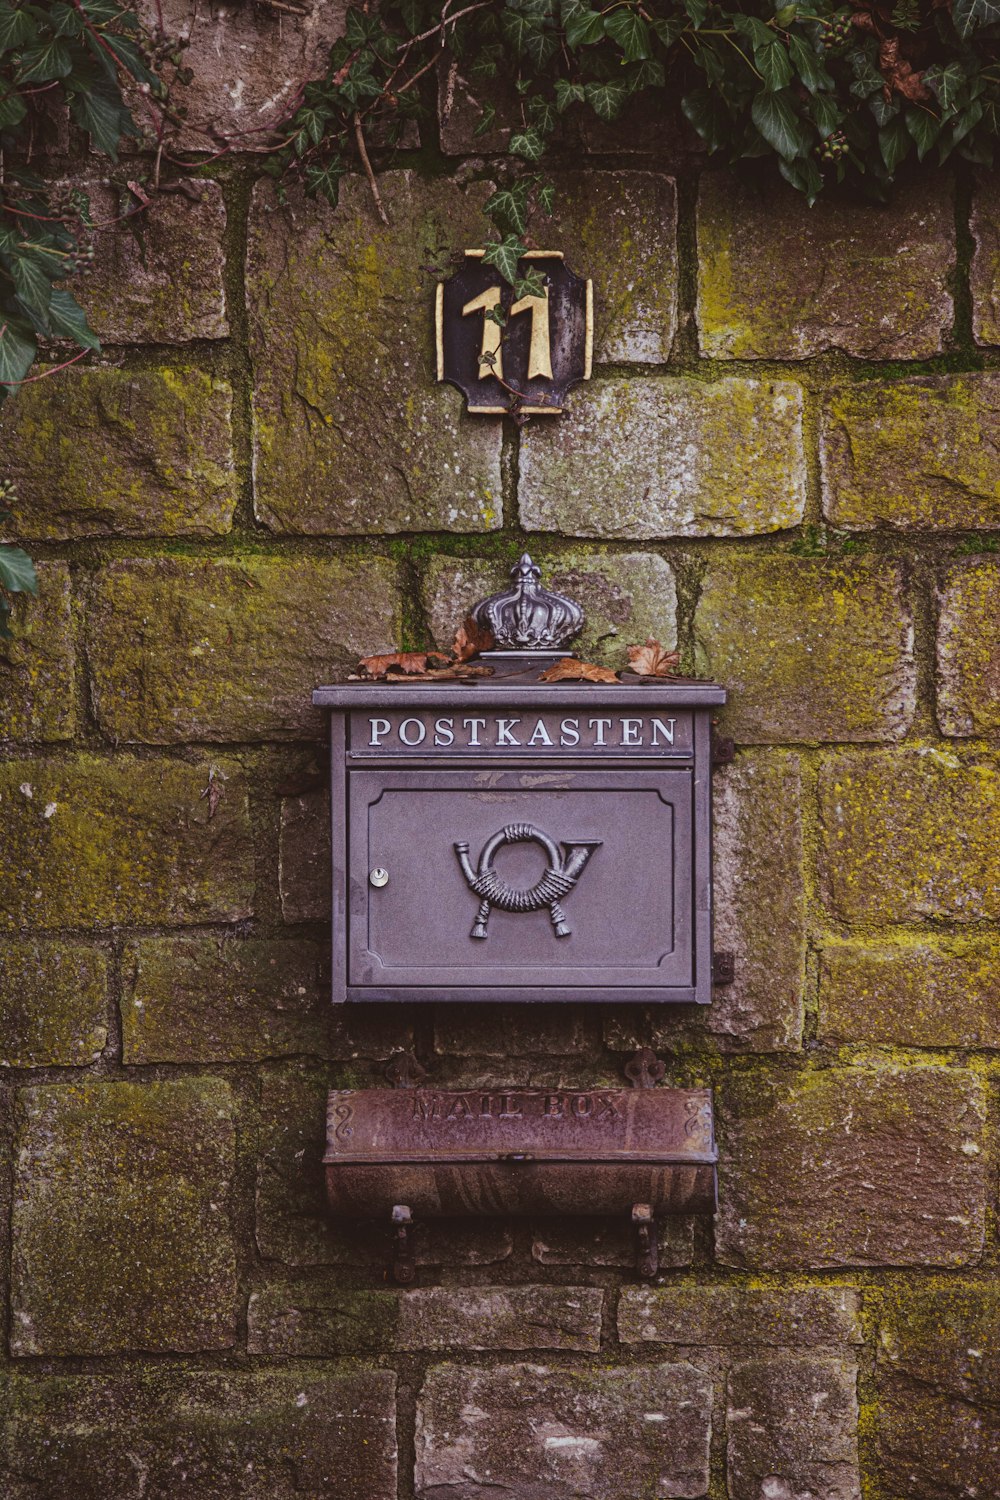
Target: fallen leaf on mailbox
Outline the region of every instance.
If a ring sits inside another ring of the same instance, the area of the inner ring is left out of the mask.
[[[627,650],[630,670],[640,676],[673,676],[680,659],[679,652],[666,650],[659,642],[652,638],[648,638],[643,645],[628,645]]]
[[[494,638],[488,627],[480,626],[470,614],[457,630],[452,647],[452,656],[455,661],[460,663],[468,660],[483,651],[491,649],[494,645]]]
[[[447,658],[440,652],[399,652],[380,654],[362,658],[359,663],[359,667],[368,678],[376,679],[398,674],[409,675],[426,673],[432,660],[447,664]]]
[[[618,684],[619,680],[616,674],[608,668],[567,657],[559,659],[541,674],[539,681],[549,683],[561,681],[586,681]]]

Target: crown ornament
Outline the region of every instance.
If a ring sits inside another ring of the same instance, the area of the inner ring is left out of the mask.
[[[576,602],[541,585],[541,570],[525,552],[511,570],[511,586],[479,602],[471,612],[475,623],[490,630],[499,651],[560,652],[579,633],[584,624],[584,612]]]

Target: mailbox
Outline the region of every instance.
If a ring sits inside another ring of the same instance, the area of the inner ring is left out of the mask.
[[[712,987],[711,718],[726,694],[717,684],[664,678],[546,683],[540,680],[583,621],[578,605],[539,587],[538,570],[527,556],[515,567],[513,588],[476,607],[500,647],[479,658],[490,674],[436,681],[353,682],[316,689],[312,701],[330,710],[333,865],[333,1001],[494,1001],[709,1002]]]
[[[526,554],[512,570],[512,587],[478,604],[472,616],[494,641],[472,670],[455,669],[438,680],[357,681],[316,689],[312,701],[330,710],[334,1001],[495,1001],[707,1002],[720,975],[712,953],[711,811],[712,715],[726,694],[711,682],[634,676],[602,682],[574,680],[575,668],[548,673],[583,622],[579,605],[541,586],[539,571]],[[395,1275],[403,1283],[413,1278],[412,1215],[628,1214],[635,1229],[638,1269],[656,1271],[656,1215],[714,1211],[716,1185],[712,1103],[709,1090],[654,1088],[664,1065],[644,1051],[625,1069],[637,1088],[441,1090],[426,1086],[416,1059],[404,1058],[393,1089],[335,1090],[329,1094],[325,1164],[330,1207],[341,1218],[392,1217],[396,1238]]]

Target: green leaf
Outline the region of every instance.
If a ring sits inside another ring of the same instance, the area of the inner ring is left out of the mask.
[[[925,70],[923,77],[925,84],[932,89],[943,110],[950,111],[954,109],[967,86],[967,74],[961,64],[955,61],[944,67],[935,65]]]
[[[536,128],[530,128],[525,131],[518,133],[511,137],[508,147],[510,153],[531,162],[538,161],[544,153],[545,143],[541,134]]]
[[[604,17],[598,12],[580,5],[563,11],[563,24],[567,45],[575,50],[583,46],[591,45],[603,39],[605,32]]]
[[[548,217],[552,217],[554,209],[554,188],[551,184],[547,184],[539,190],[538,197],[538,201],[539,205]]]
[[[684,8],[696,28],[702,27],[707,19],[710,0],[683,0]]]
[[[320,197],[326,200],[331,206],[336,207],[339,199],[339,181],[346,171],[339,155],[321,166],[313,165],[307,167],[305,173],[305,184],[307,195],[311,197]]]
[[[25,309],[35,314],[44,320],[51,300],[52,280],[37,258],[29,253],[18,256],[12,261],[11,272],[18,298]],[[57,272],[61,267],[53,267]]]
[[[26,9],[14,7],[7,3],[0,3],[0,52],[21,47],[34,41],[39,34],[37,25]]]
[[[20,95],[13,89],[0,97],[0,129],[8,128],[19,124],[24,118],[27,112],[26,106]]]
[[[499,241],[489,241],[485,247],[483,259],[488,264],[495,266],[505,280],[512,284],[516,281],[518,263],[525,252],[526,248],[518,235],[509,235]]]
[[[685,30],[688,19],[682,15],[676,15],[668,18],[662,18],[653,16],[649,17],[649,23],[660,42],[666,47],[670,47]]]
[[[681,108],[685,116],[711,152],[717,151],[727,144],[732,131],[732,119],[721,97],[710,89],[699,88],[690,91],[682,97]]]
[[[58,0],[58,3],[53,4],[49,12],[49,25],[56,34],[62,36],[79,36],[85,26],[85,21],[80,12],[73,7]],[[106,40],[110,38],[111,33],[107,34]]]
[[[626,59],[630,61],[639,61],[649,57],[650,53],[651,40],[649,28],[636,11],[630,8],[617,9],[605,18],[604,27],[606,34],[620,46]]]
[[[555,97],[557,110],[561,113],[573,103],[583,101],[585,97],[585,90],[581,84],[573,83],[563,78],[557,78],[555,82]]]
[[[665,81],[665,70],[663,65],[658,59],[649,58],[633,65],[628,71],[627,80],[629,91],[634,94],[647,89],[664,87]]]
[[[519,299],[530,296],[541,297],[545,296],[545,282],[541,272],[530,268],[523,277],[517,277],[513,284],[515,298]]]
[[[37,595],[37,577],[32,559],[21,548],[7,545],[0,545],[0,587],[10,594],[25,592]]]
[[[85,312],[76,299],[67,289],[53,288],[48,313],[48,320],[53,335],[73,340],[79,347],[96,351],[100,349],[100,341],[88,324]]]
[[[820,137],[824,139],[840,125],[842,118],[842,113],[835,97],[827,94],[818,94],[811,97],[807,106],[809,112],[816,125]]]
[[[119,141],[124,133],[136,134],[136,127],[128,110],[124,108],[116,91],[104,82],[95,79],[71,94],[69,105],[71,115],[76,124],[88,132],[95,147],[116,161]]]
[[[1000,0],[954,0],[952,11],[952,20],[960,37],[967,38],[976,27],[996,24],[1000,19]]]
[[[346,15],[344,38],[351,51],[361,48],[379,37],[381,30],[381,23],[378,18],[352,6],[348,8]]]
[[[39,45],[27,48],[21,54],[21,65],[18,77],[21,83],[32,81],[46,81],[64,78],[72,72],[73,66],[72,55],[66,42],[57,37],[52,37]]]
[[[0,309],[0,385],[18,384],[25,378],[37,355],[37,343],[29,328],[9,318],[5,312]]]
[[[503,231],[509,229],[520,235],[525,231],[527,217],[527,208],[526,195],[517,193],[509,189],[500,189],[492,194],[483,206],[483,210],[497,225]]]
[[[881,155],[887,171],[892,175],[909,152],[912,144],[912,139],[905,120],[902,115],[898,115],[879,130],[878,136]]]
[[[814,94],[824,90],[832,90],[835,86],[834,80],[824,66],[820,56],[800,35],[793,33],[788,36],[788,45],[790,61],[796,73],[808,90]]]
[[[781,157],[789,160],[798,155],[804,144],[803,132],[794,107],[793,97],[788,90],[775,93],[765,92],[758,93],[753,100],[751,108],[751,118],[763,137]]]
[[[488,102],[481,105],[482,113],[480,120],[473,130],[473,136],[478,137],[487,134],[494,124],[496,117],[496,109],[493,104]]]
[[[937,140],[942,128],[942,122],[925,110],[908,107],[904,117],[909,133],[916,144],[918,158],[921,162]]]
[[[588,83],[585,87],[586,99],[598,117],[607,122],[614,120],[618,115],[628,96],[628,90],[623,84],[612,82]]]
[[[530,121],[543,135],[552,133],[557,123],[557,112],[553,103],[541,96],[536,96],[529,102],[528,111]]]

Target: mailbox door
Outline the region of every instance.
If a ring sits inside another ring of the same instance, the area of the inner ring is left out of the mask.
[[[351,872],[346,941],[347,993],[350,998],[462,997],[489,999],[532,998],[695,999],[696,963],[708,963],[707,952],[696,951],[696,932],[707,932],[708,889],[697,890],[692,855],[695,790],[694,769],[637,770],[629,766],[609,770],[391,769],[348,771],[349,868]]]

